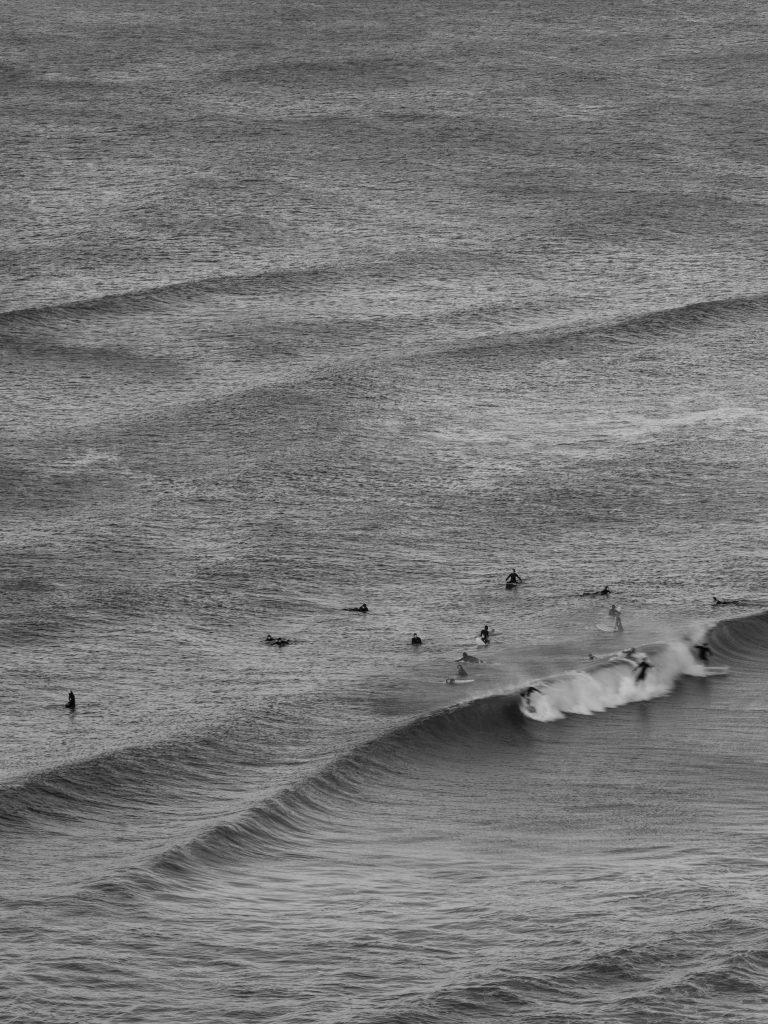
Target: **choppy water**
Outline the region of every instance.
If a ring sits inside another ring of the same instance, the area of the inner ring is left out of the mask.
[[[764,11],[757,5],[692,4],[264,5],[45,5],[9,10],[2,66],[3,284],[0,300],[0,633],[3,661],[0,809],[2,1020],[67,1022],[627,1022],[763,1022],[768,991],[766,741],[766,310]],[[602,656],[635,645],[654,663],[640,686],[631,666]],[[689,645],[706,636],[726,676],[705,676]],[[445,686],[463,649],[483,659],[464,686]],[[611,600],[622,606],[623,635],[602,632]],[[535,716],[522,713],[519,693],[537,683]],[[473,644],[484,622],[496,630],[487,649]],[[511,592],[502,583],[513,566],[527,582]],[[267,633],[292,639],[282,649],[263,642]]]

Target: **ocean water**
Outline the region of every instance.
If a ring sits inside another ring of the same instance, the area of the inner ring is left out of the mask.
[[[515,1021],[524,1024],[763,1024],[768,1003],[768,536],[766,520],[768,235],[764,6],[749,2],[433,3],[32,3],[4,11],[0,305],[0,866],[0,1018],[3,1022],[371,1024]],[[642,649],[654,666],[643,682],[618,651]],[[479,658],[466,682],[455,675],[462,651]],[[624,633],[607,633],[611,601],[620,606]],[[704,638],[713,650],[707,667],[691,651]],[[514,566],[526,582],[507,592],[503,580]],[[485,622],[494,630],[487,648],[475,641]]]

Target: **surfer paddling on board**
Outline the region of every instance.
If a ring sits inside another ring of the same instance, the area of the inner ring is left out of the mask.
[[[505,580],[505,585],[506,589],[512,589],[518,585],[518,584],[523,582],[523,580],[516,571],[514,568],[508,575]]]
[[[461,657],[456,661],[461,662],[476,663],[480,663],[480,659],[467,653],[466,651],[463,651]]]
[[[368,608],[367,604],[363,603],[361,606],[355,607],[346,607],[341,610],[352,612],[367,613],[369,609]]]
[[[608,585],[599,590],[583,591],[579,596],[606,596],[610,595],[612,591]]]

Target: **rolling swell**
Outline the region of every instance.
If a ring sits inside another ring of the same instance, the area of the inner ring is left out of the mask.
[[[113,814],[130,810],[141,811],[172,804],[174,798],[207,788],[219,778],[242,769],[244,759],[252,766],[260,762],[254,751],[253,735],[233,739],[229,732],[221,729],[202,736],[185,737],[148,746],[139,746],[103,753],[83,761],[66,763],[16,782],[6,783],[0,790],[0,822],[3,826],[22,830],[26,826],[40,826],[46,822],[62,822],[87,819],[100,820],[106,813]],[[264,757],[263,764],[270,764],[270,757]]]
[[[444,761],[452,758],[457,744],[464,745],[469,737],[489,745],[494,735],[508,744],[510,734],[525,735],[516,695],[495,695],[448,707],[408,722],[386,734],[372,739],[318,768],[315,772],[253,805],[234,820],[221,822],[187,843],[175,847],[155,858],[146,870],[136,872],[126,884],[107,884],[108,891],[128,895],[136,888],[162,889],[170,879],[186,879],[205,866],[215,866],[253,856],[300,855],[303,849],[310,850],[322,836],[335,837],[342,827],[344,807],[357,808],[376,786],[384,786],[387,791],[413,777],[414,770],[428,760]]]
[[[322,275],[320,270],[305,270],[211,277],[101,295],[57,304],[17,308],[0,312],[0,330],[24,324],[53,327],[63,322],[76,322],[94,314],[111,315],[124,315],[157,311],[182,302],[194,302],[217,294],[237,296],[252,295],[257,286],[281,293],[288,277],[313,279]]]
[[[215,296],[254,298],[261,296],[277,296],[282,301],[293,292],[316,291],[325,294],[332,286],[348,286],[351,279],[367,278],[379,286],[399,274],[394,268],[356,262],[353,267],[337,263],[331,265],[266,270],[239,274],[219,275],[100,295],[47,305],[13,308],[0,312],[0,338],[9,347],[20,345],[15,331],[22,325],[54,329],[69,323],[77,323],[94,316],[114,317],[167,311],[181,304],[195,304]],[[707,323],[728,323],[764,314],[768,305],[768,293],[749,296],[736,296],[707,300],[635,314],[617,319],[545,331],[547,336],[576,338],[602,331],[632,335],[691,329]],[[479,310],[463,309],[447,315],[470,316]],[[508,304],[495,302],[493,308],[504,311]]]

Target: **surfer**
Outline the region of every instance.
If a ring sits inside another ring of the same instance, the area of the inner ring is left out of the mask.
[[[368,605],[364,603],[357,607],[346,607],[341,610],[343,610],[351,612],[368,613]]]
[[[698,658],[703,664],[707,664],[711,653],[711,649],[707,643],[704,641],[701,643],[693,645],[693,650]]]
[[[613,618],[614,622],[614,631],[623,632],[623,626],[620,613],[621,609],[613,602],[608,612],[609,617]]]
[[[480,659],[469,654],[465,651],[463,651],[461,657],[456,661],[461,662],[476,663],[480,663]]]
[[[530,686],[525,690],[521,692],[521,697],[525,699],[529,699],[532,693],[541,693],[541,690],[534,686]]]
[[[76,704],[75,695],[71,689],[69,692],[67,701],[65,705],[66,709],[74,710],[76,708]]]
[[[505,580],[505,585],[506,589],[512,589],[518,585],[518,584],[523,582],[523,580],[516,571],[514,568],[508,575]]]
[[[607,585],[600,590],[594,590],[582,592],[579,596],[609,596],[612,592],[609,586]]]
[[[468,678],[468,673],[465,668],[462,662],[460,660],[457,664],[457,676],[461,678]]]
[[[411,645],[417,646],[422,644],[422,640],[417,633],[414,633],[411,638]]]
[[[488,624],[486,623],[479,632],[479,636],[483,643],[487,645],[490,639],[490,632]]]
[[[713,595],[712,601],[713,605],[739,605],[743,603],[738,599],[720,599],[714,596]]]
[[[274,637],[270,634],[267,634],[265,641],[267,643],[274,646],[284,646],[290,643],[290,640],[282,637]]]
[[[638,662],[635,672],[635,682],[640,682],[645,678],[648,672],[653,666],[645,656]]]

